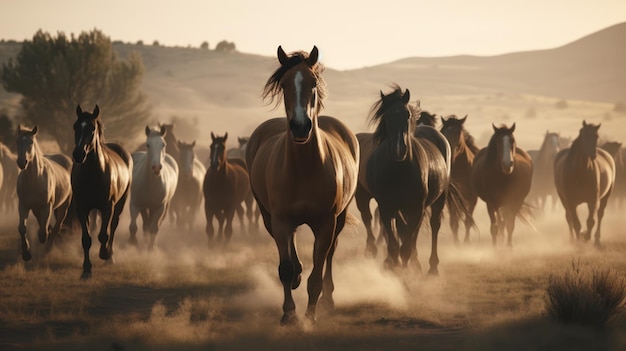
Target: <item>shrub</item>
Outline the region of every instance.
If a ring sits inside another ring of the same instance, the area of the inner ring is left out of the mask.
[[[572,262],[571,267],[560,275],[550,275],[548,282],[546,304],[547,314],[553,319],[566,324],[575,324],[601,327],[621,313],[626,306],[626,281],[611,268],[601,268],[589,266],[582,266],[580,260]]]

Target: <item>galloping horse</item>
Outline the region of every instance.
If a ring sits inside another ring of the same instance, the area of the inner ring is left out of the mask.
[[[459,119],[454,115],[450,115],[447,119],[442,117],[442,126],[441,131],[450,144],[452,155],[451,178],[458,188],[468,208],[469,216],[465,216],[465,233],[464,242],[469,242],[470,229],[473,225],[472,215],[477,202],[477,195],[471,183],[471,171],[475,156],[479,150],[475,143],[474,139],[471,134],[463,127],[468,115]],[[458,231],[459,227],[458,222],[461,215],[452,208],[450,210],[450,224],[454,237],[455,242],[458,242]]]
[[[228,136],[228,132],[222,137],[216,136],[211,132],[212,141],[210,158],[211,162],[209,169],[207,169],[203,184],[204,203],[206,219],[206,233],[210,241],[214,236],[213,219],[214,215],[218,221],[218,239],[225,238],[226,242],[230,241],[233,232],[232,222],[236,211],[242,225],[243,230],[245,230],[245,226],[243,218],[243,210],[241,203],[248,198],[249,200],[250,186],[248,173],[244,165],[227,159],[226,154],[226,141]]]
[[[17,165],[21,170],[18,176],[16,189],[18,197],[19,222],[18,229],[21,240],[22,257],[26,262],[32,258],[29,242],[26,236],[27,229],[26,224],[29,212],[32,211],[37,220],[39,226],[38,235],[39,241],[46,244],[46,251],[50,250],[65,218],[72,199],[72,193],[70,175],[67,169],[56,162],[45,157],[39,147],[36,138],[38,129],[36,125],[32,130],[24,128],[20,125],[17,131]],[[50,220],[53,212],[55,219],[54,227],[50,230]],[[68,158],[59,154],[58,157]]]
[[[203,198],[202,187],[204,177],[206,173],[206,167],[197,159],[194,149],[197,142],[187,143],[179,140],[177,143],[180,154],[180,158],[178,162],[179,172],[178,179],[178,183],[171,207],[175,217],[177,226],[188,232],[192,231],[197,213]]]
[[[92,210],[99,210],[102,221],[98,238],[101,245],[99,252],[99,257],[104,260],[112,260],[114,235],[119,222],[119,217],[124,207],[131,185],[133,164],[131,155],[120,145],[113,143],[105,143],[102,122],[99,116],[99,107],[96,105],[92,113],[83,111],[78,104],[76,109],[77,119],[73,126],[75,134],[75,148],[73,152],[74,165],[72,170],[71,179],[77,215],[82,227],[82,243],[84,254],[83,270],[81,278],[86,279],[90,278],[92,265],[89,257],[89,252],[92,242],[89,230],[89,215]]]
[[[249,140],[249,137],[238,137],[238,147],[234,148],[231,148],[226,151],[226,155],[228,159],[238,158],[239,159],[245,160],[245,152],[247,144]]]
[[[323,289],[322,301],[332,307],[334,284],[332,278],[332,260],[337,243],[337,238],[345,224],[348,206],[353,197],[357,183],[359,156],[358,141],[350,129],[338,119],[328,116],[319,116],[326,94],[326,86],[321,74],[324,68],[318,61],[318,50],[315,46],[308,55],[304,52],[297,52],[287,55],[279,45],[278,56],[280,66],[267,81],[263,96],[284,101],[287,117],[269,119],[258,126],[251,136],[246,151],[246,160],[249,167],[252,189],[262,214],[265,226],[276,242],[280,257],[279,274],[284,290],[284,297],[282,323],[292,323],[296,321],[295,304],[291,291],[299,286],[301,279],[302,265],[298,257],[294,239],[295,229],[305,223],[312,229],[315,237],[312,272],[308,280],[308,291],[309,297],[306,315],[311,321],[315,320],[317,302]]]
[[[438,237],[444,205],[455,206],[461,212],[462,200],[458,192],[448,193],[451,189],[450,178],[451,153],[449,144],[443,135],[433,127],[424,125],[416,127],[415,116],[411,116],[408,104],[411,95],[408,89],[403,93],[399,86],[393,85],[394,91],[386,95],[381,91],[379,100],[373,105],[370,123],[375,124],[374,141],[375,147],[366,166],[367,184],[378,204],[382,225],[386,232],[388,253],[384,263],[387,268],[397,267],[401,263],[405,268],[412,257],[418,267],[416,244],[418,232],[427,208],[431,210],[430,224],[432,229],[432,242],[429,274],[438,274],[438,266],[439,260],[437,251]]]
[[[159,130],[153,130],[146,126],[145,132],[147,138],[146,142],[147,152],[139,151],[132,154],[133,163],[132,180],[130,199],[130,242],[135,245],[137,244],[136,234],[137,230],[137,216],[141,212],[144,234],[150,235],[149,249],[154,249],[157,234],[160,226],[167,213],[172,198],[177,187],[179,170],[175,159],[165,152],[166,144],[164,137],[167,133],[165,126],[161,126]]]
[[[606,151],[597,147],[598,137],[598,130],[602,124],[594,125],[583,122],[583,126],[580,130],[578,136],[573,142],[570,148],[561,150],[557,155],[554,162],[554,180],[559,197],[564,207],[571,237],[581,240],[581,224],[576,211],[577,206],[582,203],[587,203],[588,210],[587,227],[582,236],[585,240],[589,240],[597,217],[597,228],[595,234],[595,245],[600,247],[601,224],[605,209],[615,181],[615,163],[611,155]]]
[[[548,195],[552,200],[552,207],[554,208],[558,200],[558,197],[554,183],[554,160],[560,149],[560,137],[559,133],[546,131],[543,141],[539,150],[529,150],[528,152],[533,162],[533,174],[531,188],[528,196],[529,200],[535,202],[537,207],[545,211]]]
[[[505,126],[499,128],[492,124],[494,133],[491,137],[487,147],[480,150],[474,159],[471,175],[471,182],[477,194],[486,204],[491,224],[490,228],[493,244],[497,245],[497,237],[506,228],[508,235],[507,245],[512,248],[512,236],[517,215],[526,220],[528,208],[524,201],[530,190],[533,168],[533,164],[529,155],[523,150],[518,148],[513,134],[515,130],[515,122],[509,129]]]

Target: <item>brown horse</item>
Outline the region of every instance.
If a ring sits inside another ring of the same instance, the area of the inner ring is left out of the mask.
[[[18,176],[16,189],[18,197],[19,222],[18,229],[21,238],[22,258],[26,261],[31,260],[30,246],[26,234],[26,222],[30,211],[32,211],[37,220],[39,226],[38,235],[39,241],[46,244],[46,251],[50,250],[55,239],[67,214],[72,198],[72,191],[70,181],[70,174],[67,168],[44,156],[38,145],[36,137],[38,126],[31,129],[24,128],[20,125],[17,132],[17,165],[21,170]],[[56,219],[53,229],[49,229],[52,213]],[[57,155],[58,158],[62,157],[69,159],[63,155]]]
[[[119,222],[119,217],[123,209],[130,191],[133,165],[131,155],[119,145],[114,143],[105,143],[102,123],[97,105],[92,113],[83,111],[79,104],[76,109],[77,119],[73,126],[75,134],[75,148],[73,152],[74,163],[71,176],[72,188],[76,205],[76,212],[82,228],[82,242],[84,257],[82,279],[90,279],[92,266],[89,256],[89,252],[92,242],[89,230],[89,215],[92,210],[98,210],[102,220],[98,237],[100,244],[99,258],[112,262],[114,236]]]
[[[195,223],[195,219],[203,197],[202,188],[206,170],[205,166],[201,163],[196,155],[195,151],[196,141],[188,143],[178,140],[178,149],[180,153],[180,159],[178,163],[179,170],[178,181],[176,192],[172,200],[171,207],[176,221],[176,225],[183,230],[191,232]]]
[[[595,245],[600,247],[600,240],[601,224],[605,209],[615,181],[615,163],[612,156],[606,151],[598,147],[598,130],[601,124],[595,125],[583,122],[583,126],[580,130],[578,136],[573,142],[570,148],[561,150],[557,155],[554,162],[554,179],[558,194],[566,212],[566,218],[572,238],[581,239],[581,224],[576,211],[577,206],[586,202],[588,209],[587,228],[582,234],[582,238],[589,240],[597,218],[597,228],[595,234]]]
[[[471,183],[471,171],[475,156],[479,150],[475,143],[474,139],[471,134],[463,127],[468,115],[459,119],[455,115],[451,115],[446,118],[441,117],[442,125],[441,131],[450,144],[452,154],[451,169],[451,180],[455,183],[468,207],[469,216],[465,216],[465,233],[464,242],[469,242],[470,229],[473,225],[472,215],[477,202],[477,195]],[[453,233],[455,242],[458,242],[458,231],[459,227],[458,222],[461,215],[452,208],[450,210],[450,226]]]
[[[309,297],[306,316],[314,322],[319,297],[323,290],[322,301],[332,307],[334,284],[332,278],[332,260],[337,243],[337,238],[345,224],[348,206],[354,194],[357,183],[359,156],[358,142],[354,134],[344,123],[331,116],[319,116],[326,94],[325,83],[321,75],[323,67],[318,61],[318,50],[315,46],[310,53],[298,52],[287,55],[279,45],[278,56],[280,66],[267,81],[264,90],[264,97],[284,101],[287,117],[273,118],[259,125],[252,134],[246,150],[246,159],[249,166],[252,189],[260,209],[266,228],[276,242],[280,258],[279,275],[284,291],[282,324],[296,322],[295,304],[291,291],[299,286],[301,279],[302,265],[298,257],[294,239],[295,229],[305,223],[313,230],[315,238],[312,272],[308,280]]]
[[[356,133],[360,151],[360,157],[358,177],[358,183],[356,189],[354,198],[358,209],[361,215],[362,221],[366,229],[366,245],[365,254],[370,257],[376,257],[377,251],[376,239],[373,232],[372,219],[372,214],[370,208],[370,202],[374,198],[368,186],[366,176],[366,171],[367,163],[375,147],[374,142],[374,134],[368,132]],[[384,235],[381,228],[379,239]]]
[[[533,162],[533,173],[531,189],[528,196],[529,200],[535,203],[536,207],[545,210],[548,197],[551,197],[553,209],[557,205],[558,197],[554,183],[554,160],[561,147],[560,137],[559,133],[546,131],[545,135],[539,150],[529,150],[528,152]]]
[[[497,245],[497,236],[504,233],[505,226],[508,234],[507,246],[512,247],[512,236],[515,226],[515,220],[518,215],[523,219],[527,219],[528,206],[524,201],[530,189],[533,169],[532,160],[526,152],[518,147],[513,134],[515,130],[515,122],[509,129],[505,126],[499,128],[492,124],[494,132],[486,148],[481,149],[475,157],[471,174],[471,182],[477,194],[486,204],[491,223],[490,231],[492,236],[493,244]]]
[[[411,114],[408,104],[410,97],[408,89],[403,93],[400,87],[395,84],[393,92],[386,95],[381,91],[379,100],[373,105],[370,122],[376,125],[374,136],[374,149],[367,163],[366,172],[367,184],[379,206],[381,222],[387,236],[387,256],[385,260],[385,267],[393,268],[402,264],[405,268],[412,258],[418,267],[416,244],[418,232],[427,209],[431,211],[430,222],[432,232],[430,264],[429,274],[438,274],[438,234],[441,224],[443,210],[446,203],[464,214],[462,200],[456,188],[451,187],[450,180],[451,153],[449,144],[444,136],[435,128],[425,125],[416,126],[415,119]]]
[[[218,240],[225,239],[225,242],[229,242],[233,233],[232,222],[236,211],[244,230],[243,210],[241,203],[248,198],[250,191],[250,185],[248,173],[242,164],[228,160],[226,156],[226,144],[228,132],[222,138],[211,133],[212,142],[211,146],[210,165],[206,172],[203,184],[204,203],[206,219],[206,233],[210,241],[214,237],[213,217],[216,217],[218,224]]]

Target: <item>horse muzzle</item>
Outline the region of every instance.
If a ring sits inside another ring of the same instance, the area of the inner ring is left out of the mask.
[[[155,176],[160,176],[160,173],[162,169],[162,165],[160,164],[158,165],[154,165],[151,167],[153,172]]]
[[[73,160],[77,163],[84,163],[87,154],[85,149],[77,148],[75,148],[72,155],[73,156]]]
[[[504,163],[504,161],[501,165],[502,172],[507,175],[512,174],[514,169],[514,164],[513,162],[509,163]]]
[[[20,158],[18,157],[16,161],[17,164],[20,169],[23,170],[25,169],[28,163],[29,162],[25,159],[27,158]]]
[[[310,118],[306,118],[303,122],[298,122],[293,119],[289,120],[289,128],[294,142],[299,143],[306,143],[310,139],[312,128],[312,122]]]

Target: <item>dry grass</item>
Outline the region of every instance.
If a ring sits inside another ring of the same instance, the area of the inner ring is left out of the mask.
[[[569,269],[558,275],[550,275],[547,290],[546,309],[549,316],[554,319],[567,324],[576,324],[602,327],[619,315],[626,307],[626,280],[611,268],[603,268],[590,265],[583,265],[579,261],[573,261]]]

